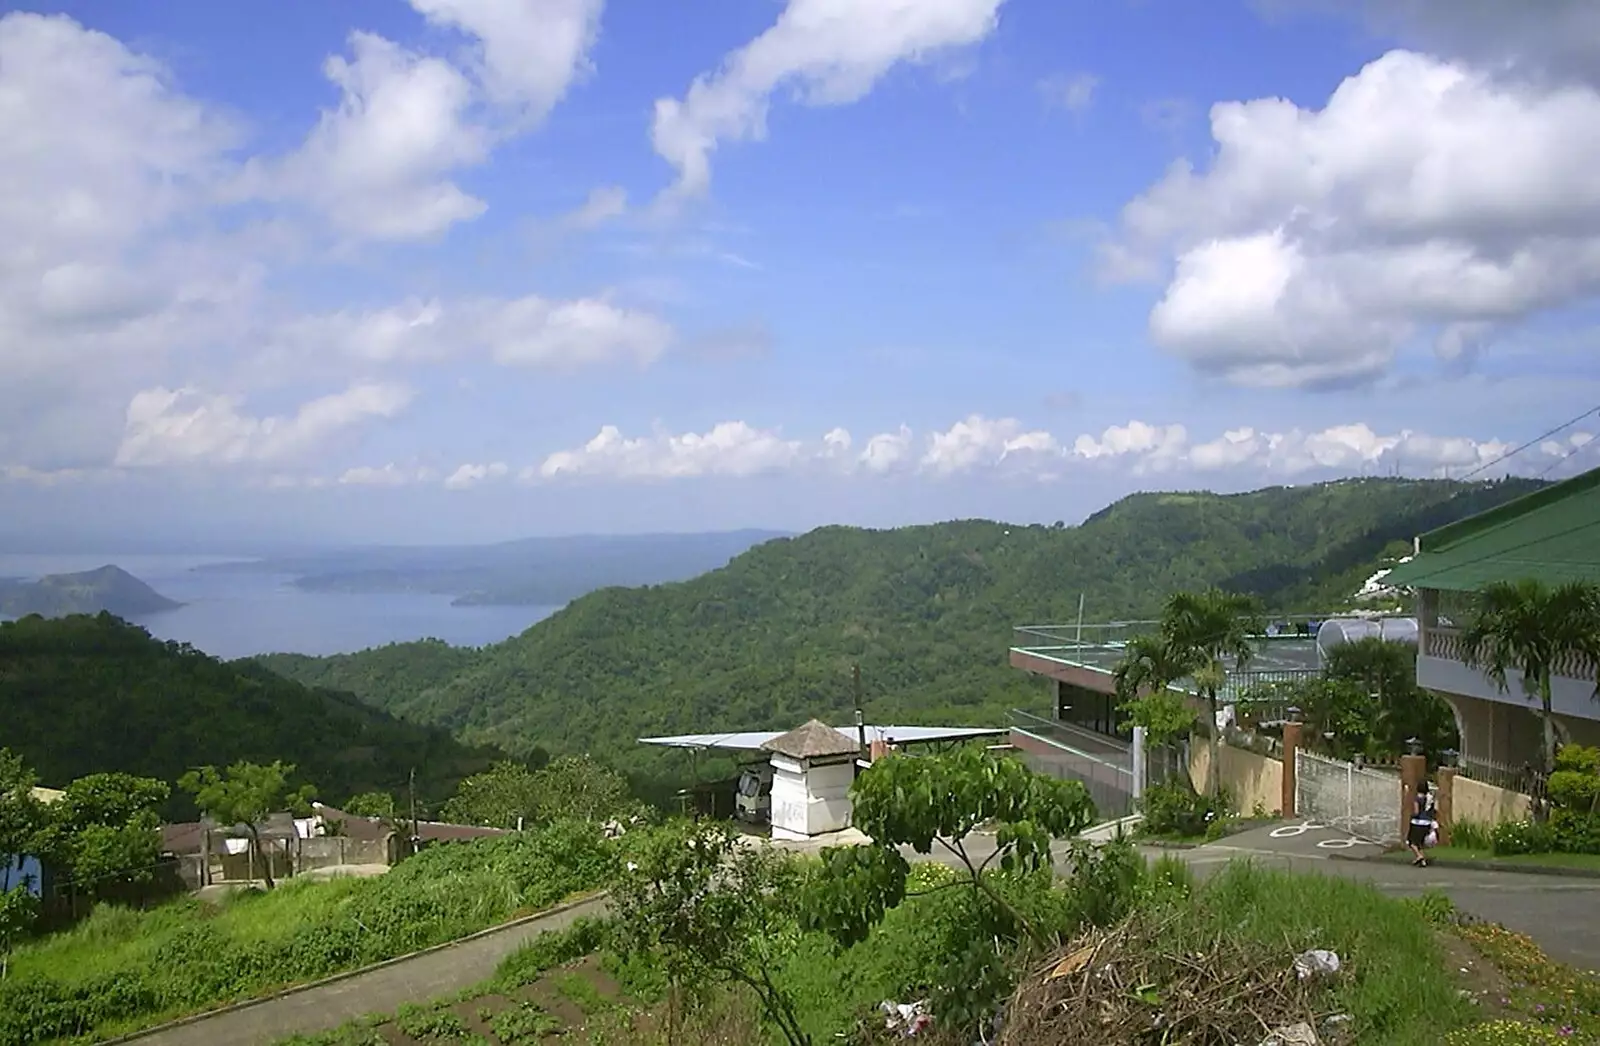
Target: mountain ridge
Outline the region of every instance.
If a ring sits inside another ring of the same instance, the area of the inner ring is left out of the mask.
[[[1042,704],[1043,685],[1009,668],[1005,659],[1014,625],[1073,619],[1082,593],[1090,620],[1153,618],[1170,592],[1222,584],[1255,593],[1275,612],[1328,612],[1347,605],[1385,549],[1443,520],[1465,517],[1536,488],[1534,482],[1367,479],[1226,495],[1164,491],[1125,497],[1075,527],[968,520],[882,530],[835,526],[756,545],[723,567],[683,582],[591,592],[514,638],[464,654],[406,643],[333,660],[264,658],[266,666],[305,681],[349,690],[402,716],[447,727],[463,738],[521,748],[611,753],[642,767],[671,758],[638,751],[638,736],[730,729],[787,728],[814,716],[844,722],[852,715],[851,668],[860,664],[868,717],[894,722],[1003,725],[1008,709]]]

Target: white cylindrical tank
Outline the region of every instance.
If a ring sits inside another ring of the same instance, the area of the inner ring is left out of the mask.
[[[1368,638],[1379,638],[1385,641],[1417,643],[1419,633],[1417,620],[1413,618],[1390,617],[1380,618],[1343,617],[1329,619],[1323,622],[1318,630],[1316,638],[1319,655],[1324,658],[1336,646]]]

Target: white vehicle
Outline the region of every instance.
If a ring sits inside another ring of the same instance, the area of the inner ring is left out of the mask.
[[[736,790],[736,817],[740,820],[757,824],[764,824],[770,820],[771,796],[774,772],[770,763],[748,764],[740,776]]]

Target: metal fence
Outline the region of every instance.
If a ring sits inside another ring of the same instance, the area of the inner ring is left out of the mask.
[[[1013,733],[1036,739],[1040,744],[1017,744],[1019,755],[1035,770],[1060,778],[1080,781],[1085,785],[1102,820],[1120,818],[1135,811],[1132,746],[1023,710],[1014,710],[1011,714]]]
[[[1535,770],[1532,765],[1525,763],[1517,765],[1465,755],[1460,755],[1457,760],[1456,770],[1458,775],[1486,784],[1516,792],[1528,793]]]

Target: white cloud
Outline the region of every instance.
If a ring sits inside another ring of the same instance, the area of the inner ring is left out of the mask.
[[[459,358],[477,354],[506,365],[560,369],[626,361],[648,365],[669,348],[675,337],[671,324],[651,313],[617,304],[605,296],[560,300],[531,295],[509,300],[482,299],[448,303],[435,299],[409,301],[383,308],[364,311],[349,310],[292,319],[282,324],[272,339],[271,349],[280,370],[347,361],[378,364]]]
[[[576,81],[590,70],[589,53],[598,37],[603,0],[410,0],[411,6],[435,24],[459,29],[475,37],[472,63],[490,101],[518,109],[522,120],[541,121]]]
[[[1104,246],[1107,273],[1126,278],[1173,272],[1165,294],[1150,316],[1151,334],[1157,343],[1200,369],[1249,386],[1313,386],[1361,381],[1381,374],[1411,337],[1433,335],[1440,354],[1453,360],[1484,341],[1494,327],[1592,297],[1600,290],[1600,139],[1600,94],[1593,89],[1505,78],[1421,54],[1394,50],[1343,82],[1320,110],[1302,109],[1284,99],[1218,103],[1210,112],[1216,155],[1205,172],[1180,161],[1153,187],[1123,208],[1120,236]]]
[[[1056,73],[1041,79],[1037,87],[1047,106],[1060,108],[1071,113],[1085,112],[1091,105],[1100,82],[1100,77],[1085,71],[1073,74]]]
[[[665,199],[700,196],[710,187],[710,156],[721,140],[758,140],[765,135],[766,114],[772,94],[782,86],[793,85],[798,99],[809,105],[845,105],[861,99],[890,69],[903,62],[920,62],[981,41],[998,25],[999,0],[789,0],[775,23],[755,39],[728,55],[717,72],[697,77],[683,99],[663,98],[656,101],[652,137],[655,150],[677,170],[677,180]]]
[[[250,291],[255,276],[248,254],[236,242],[221,250],[195,233],[193,227],[235,169],[229,155],[240,139],[232,122],[178,90],[161,64],[63,16],[11,13],[0,17],[0,419],[37,408],[35,382],[63,381],[73,389],[98,388],[146,371],[227,326],[217,320]],[[174,239],[178,229],[191,230],[187,239]]]
[[[591,229],[622,216],[627,211],[627,191],[619,186],[602,186],[591,190],[583,205],[566,216],[565,225],[578,229]]]
[[[745,477],[793,466],[803,459],[803,447],[798,441],[784,440],[776,431],[755,429],[740,420],[720,423],[704,434],[664,435],[627,439],[616,426],[604,426],[596,436],[579,449],[550,454],[528,478],[599,476],[617,479],[671,479],[708,476]]]
[[[1194,444],[1183,424],[1153,424],[1137,420],[1067,441],[1012,419],[990,419],[974,415],[917,440],[906,426],[857,442],[846,428],[833,428],[813,442],[784,438],[776,430],[758,429],[742,421],[723,422],[706,433],[628,438],[616,426],[606,426],[585,446],[555,453],[523,472],[524,480],[551,480],[578,477],[639,481],[806,471],[818,475],[881,476],[909,472],[936,479],[960,476],[992,476],[1048,480],[1086,469],[1111,469],[1130,475],[1227,473],[1238,479],[1293,479],[1396,472],[1405,476],[1498,475],[1510,472],[1557,477],[1577,470],[1558,468],[1591,438],[1584,432],[1532,449],[1488,470],[1512,445],[1499,440],[1435,436],[1409,431],[1384,436],[1362,422],[1314,430],[1263,431],[1247,426],[1227,430],[1215,439]]]
[[[266,175],[262,192],[305,198],[342,232],[361,239],[406,240],[433,237],[455,224],[482,215],[487,204],[463,191],[449,178],[452,172],[484,162],[490,154],[490,132],[471,118],[474,89],[467,77],[445,60],[412,52],[373,33],[357,31],[350,35],[351,58],[329,56],[323,72],[341,91],[339,107],[325,111],[303,147],[278,170]]]
[[[1042,430],[1027,430],[1015,419],[987,419],[976,414],[958,422],[945,432],[932,434],[919,464],[926,470],[942,476],[971,471],[977,468],[993,468],[1004,463],[1013,464],[1019,459],[1035,459],[1060,455],[1061,449],[1054,437]]]
[[[505,364],[544,366],[570,366],[628,359],[644,364],[658,358],[673,341],[671,325],[650,313],[618,306],[600,297],[557,302],[531,296],[481,310],[475,326],[477,339],[488,346],[495,360]]]
[[[358,466],[345,470],[337,479],[337,484],[344,485],[394,487],[429,481],[437,477],[434,471],[425,467],[407,467],[391,462],[380,467]]]
[[[308,402],[291,416],[254,417],[241,412],[239,397],[207,393],[193,388],[152,388],[136,394],[128,405],[124,434],[115,456],[115,465],[123,467],[271,462],[304,457],[331,437],[371,419],[393,417],[406,407],[413,396],[410,390],[398,385],[366,384]]]
[[[489,481],[504,478],[509,472],[508,466],[503,461],[484,464],[461,464],[444,482],[444,487],[453,490],[465,490]]]

